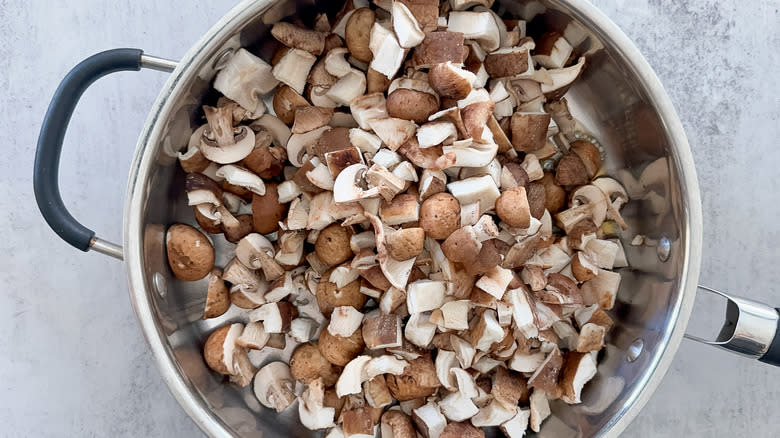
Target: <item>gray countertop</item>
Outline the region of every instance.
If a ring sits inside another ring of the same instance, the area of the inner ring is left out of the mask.
[[[39,217],[32,195],[32,163],[39,126],[49,100],[60,79],[78,61],[95,52],[114,47],[140,47],[148,53],[176,59],[233,5],[230,1],[191,2],[183,0],[118,2],[79,0],[65,2],[0,0],[0,88],[5,92],[0,127],[7,156],[0,161],[0,217],[9,229],[0,244],[6,259],[0,273],[0,352],[0,420],[5,436],[200,436],[200,432],[172,398],[153,364],[130,307],[122,264],[97,254],[80,254],[55,237]],[[704,256],[700,282],[731,292],[780,305],[777,282],[780,277],[778,173],[780,166],[780,55],[780,1],[696,0],[596,0],[597,4],[634,40],[664,82],[687,131],[697,165],[704,211]],[[649,404],[625,433],[632,437],[683,436],[729,437],[734,436],[773,437],[780,427],[780,370],[685,341],[668,374]],[[165,73],[122,73],[97,83],[84,95],[70,126],[62,158],[61,182],[65,201],[76,217],[110,240],[121,241],[123,196],[134,145],[154,98],[166,79]],[[721,314],[709,315],[714,306],[706,302],[695,310],[694,326],[707,328]]]

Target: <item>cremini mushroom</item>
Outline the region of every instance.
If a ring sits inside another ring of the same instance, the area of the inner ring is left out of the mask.
[[[254,391],[255,395],[263,406],[276,410],[278,412],[284,411],[296,398],[294,391],[294,380],[290,373],[290,369],[284,362],[276,361],[268,364],[259,369],[254,379]]]
[[[204,106],[204,112],[208,121],[208,128],[204,130],[200,142],[199,148],[202,154],[211,161],[220,164],[228,164],[237,162],[249,155],[254,147],[255,139],[255,134],[248,126],[233,127],[231,109],[226,107],[219,108]]]
[[[210,241],[198,230],[188,225],[182,224],[175,224],[168,228],[166,235],[166,251],[169,265],[175,277],[183,281],[194,281],[205,277],[213,269],[215,256],[214,249]]]

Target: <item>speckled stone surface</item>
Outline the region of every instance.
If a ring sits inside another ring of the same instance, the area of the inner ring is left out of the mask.
[[[0,253],[6,255],[0,274],[0,353],[0,422],[3,436],[164,437],[200,436],[199,430],[176,403],[159,376],[138,329],[129,302],[122,264],[97,254],[82,254],[65,245],[45,226],[34,206],[31,169],[38,129],[48,101],[61,77],[78,61],[95,52],[114,47],[139,47],[152,54],[176,59],[233,4],[229,1],[190,2],[182,0],[117,2],[78,0],[67,2],[0,0],[0,88],[4,93],[0,121],[5,156],[0,161],[0,216],[7,230],[0,242]],[[649,0],[595,0],[596,5],[626,31],[655,68],[677,108],[690,139],[702,191],[704,219],[704,256],[701,282],[780,306],[777,280],[780,276],[778,177],[780,125],[780,56],[779,1]],[[632,437],[713,436],[775,437],[780,427],[780,370],[684,341],[664,383],[624,435]],[[162,72],[121,73],[94,85],[81,100],[66,138],[61,170],[62,195],[75,216],[110,240],[120,241],[125,183],[134,145],[154,98],[166,79]],[[695,310],[693,326],[703,328],[721,315],[708,315],[717,308],[706,301]]]

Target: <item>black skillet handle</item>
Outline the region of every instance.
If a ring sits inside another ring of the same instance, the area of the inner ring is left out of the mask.
[[[101,52],[86,59],[73,68],[61,82],[52,99],[42,124],[38,141],[34,165],[34,192],[38,206],[44,218],[51,228],[64,240],[71,245],[83,251],[94,250],[121,259],[122,255],[122,247],[96,237],[94,232],[82,224],[72,216],[64,204],[61,197],[58,178],[60,157],[64,137],[73,112],[84,91],[96,80],[111,73],[122,71],[138,71],[143,67],[164,71],[171,71],[177,66],[175,62],[144,55],[141,49],[121,48]]]

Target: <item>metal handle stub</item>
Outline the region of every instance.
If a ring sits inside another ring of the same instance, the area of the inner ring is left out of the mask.
[[[780,319],[778,310],[765,304],[743,298],[735,297],[708,287],[699,285],[698,289],[721,296],[727,300],[725,320],[717,339],[713,341],[701,338],[693,335],[685,334],[686,338],[732,352],[752,359],[764,359],[773,343],[779,341],[775,339]]]

